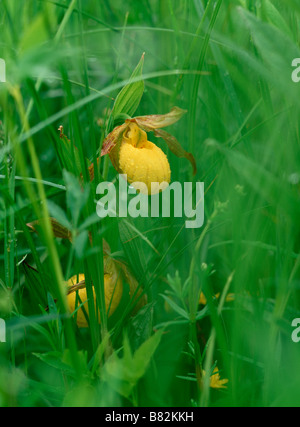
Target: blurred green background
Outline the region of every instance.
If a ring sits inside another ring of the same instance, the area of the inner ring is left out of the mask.
[[[0,315],[7,323],[7,344],[0,344],[0,406],[298,406],[300,345],[292,341],[292,320],[300,317],[300,198],[299,84],[292,81],[292,61],[299,56],[300,5],[297,0],[87,0],[0,0],[0,57],[6,60],[6,83],[0,83],[0,207]],[[200,181],[205,183],[205,223],[202,229],[186,230],[182,218],[95,221],[96,184],[102,180],[115,180],[116,172],[106,157],[101,160],[95,182],[91,184],[84,174],[85,192],[80,191],[74,170],[65,171],[58,128],[63,125],[65,135],[77,146],[82,164],[86,158],[95,163],[104,138],[113,127],[111,111],[116,96],[128,80],[145,51],[144,75],[145,92],[135,115],[164,114],[175,105],[189,111],[170,131],[196,159],[198,172],[194,178],[189,163],[169,153],[161,140],[154,141],[168,154],[174,182]],[[102,237],[109,242],[114,258],[127,263],[148,296],[148,305],[133,317],[127,309],[129,302],[124,296],[119,310],[108,320],[104,313],[101,326],[92,321],[89,329],[82,330],[59,314],[65,312],[60,283],[83,271],[99,291],[103,290]],[[26,224],[49,215],[69,223],[77,237],[73,242],[52,238],[47,220],[40,235],[30,233]],[[208,382],[199,383],[203,371],[212,372],[217,365],[221,378],[229,379],[226,390],[211,389]],[[206,295],[207,306],[198,305],[200,291]],[[89,247],[88,232],[94,237],[94,248]],[[226,301],[227,294],[234,294],[234,301]]]

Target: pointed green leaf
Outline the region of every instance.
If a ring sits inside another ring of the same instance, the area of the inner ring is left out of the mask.
[[[120,115],[127,115],[131,117],[133,116],[139,105],[144,91],[144,82],[143,80],[132,82],[132,80],[142,76],[143,67],[144,63],[144,53],[139,63],[133,73],[130,79],[128,84],[123,88],[117,97],[114,106],[113,110],[113,114],[114,120]]]
[[[142,280],[146,276],[145,266],[147,266],[147,262],[143,244],[142,243],[143,241],[140,236],[135,230],[131,220],[128,219],[119,221],[119,230],[121,242],[128,261],[130,264],[131,270],[135,272],[135,276],[137,277],[138,281]]]
[[[45,20],[43,14],[38,14],[36,18],[32,20],[31,25],[28,26],[26,32],[21,36],[20,51],[23,52],[32,49],[40,45],[48,40],[48,34],[46,29]]]
[[[26,284],[29,290],[30,294],[31,301],[37,305],[42,304],[46,307],[48,302],[47,295],[47,286],[50,290],[51,278],[47,277],[42,277],[36,269],[25,263],[23,265],[25,276]]]
[[[272,4],[270,0],[262,0],[262,15],[265,20],[286,34],[290,37],[293,38],[292,32],[291,31],[286,22],[276,7]]]
[[[161,295],[164,299],[170,306],[170,307],[182,317],[185,319],[190,320],[190,316],[189,315],[184,309],[180,307],[171,299],[165,295]]]
[[[151,302],[153,303],[148,304],[143,308],[139,312],[136,316],[131,319],[129,325],[129,335],[134,351],[141,346],[143,342],[144,342],[151,337],[153,326],[153,314],[155,302]]]
[[[118,393],[127,398],[129,398],[140,379],[144,376],[153,357],[161,341],[164,330],[162,329],[142,344],[133,355],[132,352],[129,341],[127,336],[125,336],[123,344],[123,358],[119,357],[116,352],[112,355],[105,365],[103,377]]]
[[[82,168],[81,164],[80,157],[78,150],[75,145],[74,147],[71,142],[63,132],[63,127],[61,126],[59,127],[61,144],[59,146],[60,153],[62,157],[64,164],[65,169],[69,171],[72,171],[77,173],[81,173]]]
[[[161,341],[165,329],[162,329],[157,332],[140,346],[138,350],[135,353],[133,358],[134,362],[135,369],[140,373],[141,377],[145,374],[149,364],[150,364],[151,360],[155,353]]]

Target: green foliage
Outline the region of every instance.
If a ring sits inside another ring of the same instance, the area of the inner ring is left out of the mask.
[[[291,31],[284,18],[283,17],[274,5],[268,0],[262,0],[262,17],[267,21],[292,38],[293,38],[292,32]]]
[[[300,57],[299,42],[300,7],[298,0],[235,0],[228,2],[217,0],[131,0],[75,1],[1,0],[0,5],[0,56],[6,60],[7,84],[0,84],[0,245],[0,317],[6,319],[7,343],[0,343],[0,407],[81,406],[202,406],[299,406],[299,369],[300,346],[292,341],[292,321],[300,316],[300,170],[299,85],[292,81],[292,60]],[[107,218],[100,221],[96,213],[96,187],[102,180],[117,184],[116,173],[107,155],[98,160],[103,141],[112,130],[130,117],[163,114],[169,110],[175,117],[188,111],[181,121],[171,121],[170,134],[149,132],[149,139],[166,151],[172,171],[172,182],[205,182],[205,223],[202,229],[187,230],[182,218]],[[105,299],[103,250],[122,269],[124,287],[119,307],[108,317]],[[74,318],[67,314],[66,281],[80,274],[85,274],[88,302],[80,301]],[[209,373],[216,367],[229,380],[227,390],[211,390],[207,380],[200,387],[202,370]],[[82,307],[89,310],[89,328],[77,328],[76,316]],[[179,156],[189,157],[197,174],[193,178],[190,164]],[[166,138],[168,147],[156,136]],[[103,237],[110,247],[103,245]]]
[[[121,359],[115,352],[104,366],[104,380],[119,393],[126,398],[130,398],[137,383],[145,374],[154,354],[158,347],[162,337],[163,329],[162,329],[146,341],[132,354],[130,344],[127,336],[124,337],[123,346],[123,356]]]
[[[127,85],[121,90],[116,99],[113,109],[113,115],[116,122],[122,117],[127,116],[132,117],[136,111],[139,105],[142,96],[144,92],[144,81],[139,79],[142,75],[143,68],[144,62],[144,54],[139,63],[132,74]]]

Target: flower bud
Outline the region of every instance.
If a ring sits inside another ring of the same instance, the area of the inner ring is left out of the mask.
[[[119,270],[113,260],[109,259],[105,255],[104,260],[104,268],[105,272],[104,277],[105,299],[106,310],[109,311],[107,316],[111,316],[115,311],[119,305],[123,294],[123,281]],[[76,314],[78,327],[83,328],[88,328],[88,323],[84,312],[85,310],[87,316],[89,316],[89,309],[87,301],[88,299],[84,275],[80,274],[77,281],[77,276],[75,276],[68,281],[68,285],[69,289],[67,298],[70,311],[73,313],[82,302],[84,305],[84,309],[80,308]],[[94,299],[96,302],[96,295],[93,287],[93,293]],[[100,313],[99,311],[98,316],[100,323]],[[79,298],[77,298],[77,290],[78,294]]]

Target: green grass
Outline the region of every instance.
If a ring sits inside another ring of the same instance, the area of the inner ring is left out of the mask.
[[[300,7],[296,0],[236,0],[228,2],[220,0],[89,0],[1,0],[0,5],[0,57],[6,60],[7,84],[0,83],[0,239],[0,315],[7,323],[7,344],[0,344],[0,406],[300,406],[299,345],[292,341],[292,320],[300,317],[300,193],[299,84],[292,82],[292,59],[300,57],[299,40]],[[196,159],[198,172],[193,178],[190,163],[174,156],[160,139],[153,141],[165,150],[170,161],[173,181],[188,182],[192,180],[205,182],[205,225],[199,230],[184,229],[184,218],[97,219],[96,214],[96,185],[103,180],[115,181],[116,173],[108,157],[102,158],[91,184],[86,159],[95,164],[104,139],[120,119],[110,113],[118,94],[127,83],[145,51],[143,74],[135,76],[136,88],[144,81],[145,90],[135,116],[167,113],[175,105],[189,112],[169,130]],[[105,311],[102,238],[109,243],[114,258],[127,264],[148,298],[148,304],[133,315],[127,285],[119,308],[110,318]],[[73,318],[69,316],[63,281],[81,273],[86,276],[90,316],[88,329],[78,329]],[[226,390],[213,390],[202,370],[211,373],[215,365],[229,382]],[[53,237],[50,217],[55,218],[70,231],[73,241]],[[71,142],[71,151],[65,152],[58,129],[60,125]],[[39,234],[32,233],[26,224],[40,220]],[[197,305],[201,290],[207,298],[207,307]],[[236,299],[228,303],[226,296],[233,293]],[[98,306],[101,314],[101,324],[96,320]],[[91,299],[93,286],[97,300]],[[80,173],[84,184],[79,185]]]

